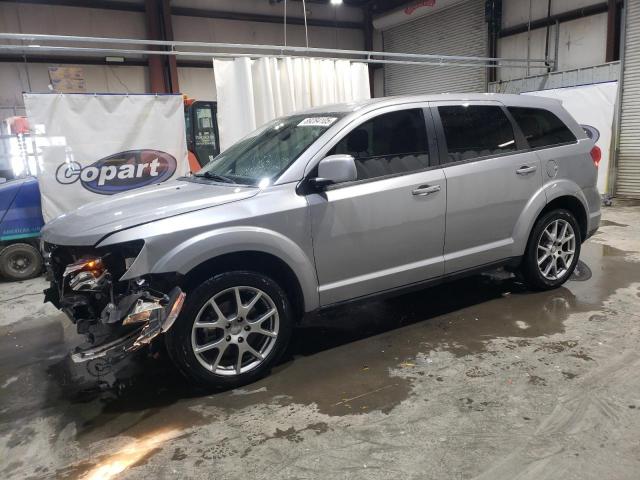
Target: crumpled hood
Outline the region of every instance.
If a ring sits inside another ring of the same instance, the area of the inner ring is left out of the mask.
[[[60,245],[81,246],[95,245],[99,240],[112,233],[146,223],[189,212],[221,205],[251,197],[259,192],[259,188],[235,185],[224,185],[177,180],[158,185],[150,186],[111,196],[85,205],[58,217],[47,224],[42,230],[42,237],[46,242]]]

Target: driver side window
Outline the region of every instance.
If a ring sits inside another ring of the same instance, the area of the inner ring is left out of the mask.
[[[391,112],[380,115],[358,126],[335,145],[329,154],[348,154],[354,157],[358,176],[358,180],[362,180],[417,171],[429,167],[429,152],[425,120],[422,109],[416,108]]]

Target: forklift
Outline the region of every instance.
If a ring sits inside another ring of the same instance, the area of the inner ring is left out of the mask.
[[[185,126],[189,164],[191,172],[196,172],[211,161],[220,153],[219,144],[219,135],[217,121],[217,103],[212,101],[197,101],[192,99],[184,98],[184,104]]]

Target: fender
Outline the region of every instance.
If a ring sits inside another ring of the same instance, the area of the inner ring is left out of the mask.
[[[558,198],[564,196],[569,196],[574,197],[581,202],[582,205],[586,212],[588,212],[588,202],[580,186],[571,180],[565,179],[558,179],[545,185],[545,192],[547,196],[547,204]]]
[[[513,233],[514,244],[513,245],[513,256],[520,256],[524,254],[530,233],[536,220],[546,205],[558,198],[568,196],[577,199],[582,205],[585,211],[588,212],[588,203],[582,190],[575,182],[565,179],[558,179],[547,183],[540,188],[531,198],[523,210],[515,226]]]
[[[194,268],[206,261],[225,254],[247,251],[255,251],[270,254],[284,261],[295,274],[302,289],[305,311],[312,311],[319,307],[318,283],[314,274],[315,270],[314,264],[300,247],[289,238],[273,230],[249,226],[231,226],[201,233],[183,241],[161,255],[156,252],[150,256],[154,249],[153,237],[147,241],[136,259],[120,280],[129,280],[147,274],[154,274],[174,272],[186,274]],[[150,258],[158,258],[153,263]]]

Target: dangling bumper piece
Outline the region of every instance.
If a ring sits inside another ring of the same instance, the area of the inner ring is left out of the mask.
[[[161,333],[168,331],[172,326],[180,312],[186,295],[179,287],[174,287],[168,295],[168,300],[165,304],[161,298],[149,299],[138,299],[124,319],[123,324],[144,323],[140,328],[126,334],[116,340],[91,348],[77,351],[72,355],[72,359],[76,364],[104,357],[111,358],[119,358],[127,354],[131,353],[148,344]]]

